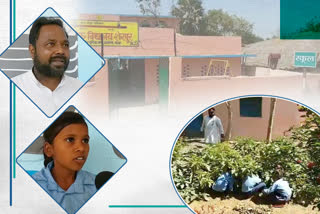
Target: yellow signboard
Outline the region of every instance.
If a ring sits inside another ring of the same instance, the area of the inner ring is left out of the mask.
[[[138,46],[138,23],[134,22],[111,22],[99,20],[100,21],[84,20],[78,20],[76,30],[84,40],[85,40],[92,46],[101,46],[101,39],[103,36],[103,42],[104,46],[128,46],[126,47]]]

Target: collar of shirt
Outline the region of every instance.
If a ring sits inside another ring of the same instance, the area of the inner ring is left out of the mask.
[[[31,76],[32,81],[40,88],[48,88],[42,84],[40,84],[42,83],[38,81],[33,72],[33,70],[32,68],[32,72],[29,72]],[[66,81],[65,75],[64,74],[59,84],[55,90],[53,92],[57,90],[59,88],[63,86],[64,86],[64,85]]]
[[[91,180],[87,179],[86,175],[85,177],[83,171],[78,171],[77,174],[75,182],[71,185],[67,191],[65,191],[57,184],[52,176],[51,171],[51,170],[53,167],[53,162],[50,162],[45,169],[44,173],[48,180],[47,179],[48,185],[48,190],[51,191],[55,191],[61,193],[60,196],[61,197],[56,199],[56,200],[61,201],[62,197],[63,199],[64,194],[81,193],[85,192],[84,191],[84,185],[87,184],[92,184]]]

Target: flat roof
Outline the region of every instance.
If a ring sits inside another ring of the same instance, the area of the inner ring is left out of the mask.
[[[81,13],[80,16],[83,15],[108,15],[115,16],[130,17],[146,17],[153,18],[156,16],[151,15],[147,15],[135,14],[118,14],[106,13],[108,14],[102,13]],[[178,17],[172,16],[166,16],[160,15],[156,17],[160,18],[168,18],[179,19]]]
[[[256,55],[254,54],[237,54],[233,55],[194,55],[196,56],[192,55],[180,56],[178,57],[187,58],[230,58],[247,57],[256,57]]]
[[[116,58],[125,59],[149,59],[166,58],[173,57],[190,58],[232,58],[249,57],[256,57],[256,55],[254,54],[237,54],[235,55],[199,55],[181,56],[104,56],[104,59],[112,59]]]

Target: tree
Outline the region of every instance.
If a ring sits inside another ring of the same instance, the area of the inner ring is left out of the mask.
[[[160,14],[160,8],[161,4],[160,0],[136,0],[137,4],[138,3],[140,10],[143,15],[151,15],[155,17],[158,17]]]
[[[226,132],[226,137],[225,135],[226,140],[230,140],[232,136],[232,118],[233,114],[231,113],[233,113],[231,107],[231,102],[227,101],[226,104],[226,105],[228,112],[228,124]]]
[[[234,27],[233,18],[227,13],[220,9],[221,10],[209,10],[207,16],[206,15],[207,32],[209,35],[222,36],[232,36]]]
[[[180,18],[180,33],[186,35],[199,35],[203,34],[204,24],[204,10],[202,6],[202,1],[200,0],[178,0],[177,5],[172,8],[171,14],[176,17]]]
[[[271,98],[270,101],[270,110],[268,126],[267,135],[267,142],[270,143],[272,139],[272,134],[274,119],[276,103],[276,99],[275,98]]]
[[[317,17],[314,17],[309,21],[305,24],[305,27],[300,29],[300,32],[320,32],[320,21],[319,17],[315,16]]]
[[[258,42],[263,41],[264,39],[258,36],[251,32],[244,32],[239,35],[234,35],[237,36],[241,36],[242,38],[242,42],[244,45]]]
[[[158,17],[160,16],[160,11],[161,1],[159,0],[136,0],[137,4],[138,3],[140,10],[140,12],[144,15],[150,15],[154,17],[156,21],[156,25],[159,26],[159,21]]]
[[[215,10],[209,10],[205,18],[206,28],[206,32],[208,35],[221,36],[241,36],[243,44],[247,44],[254,43],[259,41],[263,41],[264,40],[260,37],[259,37],[253,33],[253,24],[249,22],[243,18],[235,15],[231,15],[221,9],[217,10],[213,9]]]

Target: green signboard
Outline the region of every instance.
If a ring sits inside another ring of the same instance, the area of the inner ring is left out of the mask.
[[[297,67],[307,67],[316,68],[317,60],[317,53],[313,52],[295,52],[294,61],[294,66]]]

